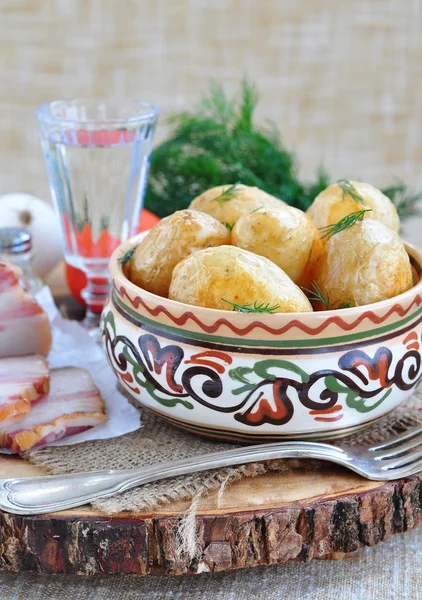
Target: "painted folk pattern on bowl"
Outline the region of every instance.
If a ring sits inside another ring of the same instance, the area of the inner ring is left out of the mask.
[[[117,331],[114,311],[110,310],[103,315],[103,340],[108,359],[120,380],[139,400],[145,391],[161,411],[167,413],[179,406],[190,412],[200,409],[227,415],[226,427],[236,429],[236,423],[252,431],[263,425],[275,425],[282,435],[283,426],[290,422],[298,409],[305,409],[315,425],[341,428],[345,412],[370,413],[380,408],[393,392],[408,395],[421,379],[422,371],[421,340],[418,328],[402,333],[399,345],[395,339],[394,352],[386,345],[378,345],[372,339],[370,348],[355,348],[342,352],[336,360],[336,368],[305,369],[298,362],[275,356],[264,357],[257,348],[255,358],[250,356],[248,361],[242,361],[242,354],[224,351],[224,347],[183,348],[181,343],[170,343],[160,335],[145,331],[141,323],[136,341]],[[370,420],[369,414],[364,420]]]

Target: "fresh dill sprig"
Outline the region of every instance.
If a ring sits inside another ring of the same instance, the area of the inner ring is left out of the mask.
[[[324,305],[327,310],[329,309],[329,295],[324,296],[322,291],[317,283],[314,281],[310,284],[312,288],[301,287],[302,290],[308,293],[308,299],[312,302],[318,302]]]
[[[255,85],[249,79],[243,79],[239,91],[231,98],[221,85],[214,83],[199,104],[192,111],[179,113],[167,120],[172,128],[168,138],[153,149],[145,201],[146,208],[162,218],[178,210],[187,208],[190,202],[203,191],[227,181],[241,181],[244,185],[257,187],[276,197],[284,200],[287,204],[305,211],[312,203],[315,197],[333,182],[324,169],[320,168],[312,182],[306,183],[299,178],[295,156],[282,142],[282,137],[274,124],[259,125],[255,117],[259,99]],[[380,190],[391,198],[402,219],[422,212],[422,193],[413,193],[401,183]]]
[[[221,222],[225,227],[231,231],[233,230],[234,224],[231,224],[225,221],[221,221]]]
[[[342,191],[342,198],[345,199],[345,196],[349,196],[356,201],[366,206],[366,201],[349,180],[341,179],[337,181],[337,185],[338,184]]]
[[[256,300],[252,306],[250,303],[243,305],[239,305],[223,298],[220,298],[225,302],[232,306],[232,310],[235,311],[245,313],[267,313],[271,314],[281,306],[278,304],[272,306],[271,307],[269,303],[265,304],[264,303],[258,304]]]
[[[214,83],[203,99],[193,110],[173,115],[169,137],[155,147],[152,153],[145,202],[145,207],[161,218],[187,207],[191,201],[203,191],[221,184],[238,181],[247,186],[257,187],[295,207],[306,210],[317,195],[329,185],[330,181],[326,172],[321,169],[309,184],[299,180],[295,156],[282,142],[282,137],[273,123],[259,124],[256,115],[258,96],[255,85],[245,78],[232,98],[220,84]]]
[[[341,219],[336,223],[328,225],[324,227],[318,228],[321,233],[321,239],[327,239],[356,224],[357,221],[363,220],[365,213],[369,212],[373,209],[364,209],[349,214]]]
[[[236,188],[239,184],[239,182],[237,182],[222,192],[220,195],[213,199],[215,201],[219,203],[220,205],[233,199],[234,195],[235,197]]]
[[[256,207],[254,210],[249,213],[250,215],[253,214],[262,208],[264,208],[264,205],[259,205],[261,206]]]
[[[340,306],[340,307],[338,308],[343,309],[354,307],[354,304],[350,301],[345,302],[343,301]]]
[[[422,200],[422,193],[410,193],[403,181],[399,181],[394,185],[381,190],[383,193],[390,198],[396,208],[400,218],[404,219],[418,215],[420,211]]]
[[[132,257],[137,248],[137,246],[135,246],[130,249],[121,257],[118,260],[118,261],[123,268]]]

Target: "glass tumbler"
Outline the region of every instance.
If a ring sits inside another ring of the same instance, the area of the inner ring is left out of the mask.
[[[36,112],[46,162],[51,193],[60,218],[66,262],[85,272],[88,284],[81,294],[87,306],[86,316],[83,324],[91,330],[98,327],[101,310],[106,302],[109,290],[108,260],[115,247],[137,233],[146,185],[153,138],[159,110],[148,102],[110,99],[94,100],[71,99],[54,101],[39,107]]]

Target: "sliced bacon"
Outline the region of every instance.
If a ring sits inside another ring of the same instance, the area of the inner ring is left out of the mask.
[[[107,420],[104,410],[104,403],[89,373],[82,369],[72,368],[64,368],[51,371],[50,376],[50,392],[45,398],[33,404],[29,413],[21,420],[13,424],[4,425],[0,422],[0,447],[8,448],[15,452],[21,452],[62,438],[93,427]]]
[[[31,403],[45,396],[49,390],[49,372],[48,365],[44,357],[36,355],[7,358],[0,358],[0,426],[9,425],[13,422],[22,418],[30,411]]]
[[[41,308],[36,301],[27,294],[19,284],[19,280],[22,274],[19,268],[0,262],[0,357],[36,354],[47,356],[51,346],[51,332],[47,314]]]

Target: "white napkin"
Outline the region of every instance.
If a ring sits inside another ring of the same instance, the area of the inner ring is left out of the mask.
[[[83,368],[89,372],[105,403],[108,421],[89,430],[53,442],[49,445],[56,446],[71,445],[89,440],[113,438],[137,430],[141,426],[139,413],[117,389],[116,384],[117,380],[105,357],[102,347],[93,340],[85,329],[77,322],[62,318],[55,304],[48,286],[44,286],[36,296],[36,299],[40,305],[48,314],[52,328],[53,340],[52,348],[48,357],[50,368],[73,367]]]

